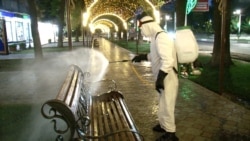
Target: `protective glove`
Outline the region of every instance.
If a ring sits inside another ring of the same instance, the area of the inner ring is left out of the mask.
[[[164,80],[168,73],[166,73],[161,70],[159,70],[159,71],[155,85],[156,88],[155,88],[160,94],[160,89],[163,89],[164,91]]]
[[[135,56],[132,60],[132,62],[140,62],[144,60],[147,60],[147,54],[142,54]]]

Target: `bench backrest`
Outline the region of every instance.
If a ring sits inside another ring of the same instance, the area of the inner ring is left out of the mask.
[[[72,65],[62,86],[58,94],[55,99],[50,100],[44,103],[42,107],[41,112],[44,117],[49,119],[53,119],[53,122],[57,122],[54,119],[59,118],[67,123],[67,129],[63,130],[54,129],[57,133],[62,134],[67,133],[69,128],[71,133],[71,138],[76,135],[75,134],[75,129],[80,125],[76,123],[76,121],[82,124],[88,125],[89,123],[89,117],[88,117],[90,110],[88,105],[92,104],[91,103],[91,100],[90,95],[88,91],[88,89],[84,84],[84,77],[88,74],[84,74],[78,66],[74,65]],[[47,105],[51,107],[48,114],[44,107]],[[52,110],[54,114],[51,114]]]
[[[72,65],[60,90],[56,98],[45,102],[42,107],[41,112],[44,117],[48,119],[52,119],[54,123],[54,128],[55,132],[59,134],[55,140],[63,140],[66,133],[70,132],[70,139],[88,139],[115,138],[115,140],[119,140],[140,141],[142,140],[126,105],[123,96],[120,92],[115,90],[116,88],[115,82],[112,79],[112,85],[109,85],[110,91],[97,95],[91,96],[88,84],[92,84],[87,82],[85,77],[89,75],[88,73],[82,73],[81,69],[78,66]],[[66,129],[60,131],[57,125],[57,120],[63,120],[67,125]]]

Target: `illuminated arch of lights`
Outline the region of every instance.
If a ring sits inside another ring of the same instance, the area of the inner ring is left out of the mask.
[[[94,2],[90,4],[90,6],[88,7],[86,12],[84,13],[83,14],[83,26],[87,26],[88,20],[89,20],[90,12],[93,6],[95,6],[99,0],[94,0]],[[151,1],[147,0],[144,1],[146,2],[150,5],[153,10],[154,16],[156,20],[156,22],[158,22],[159,24],[160,20],[160,14],[158,10],[156,10],[156,9],[152,3]],[[115,14],[109,13],[104,13],[106,14],[101,14],[104,15],[112,15],[117,17],[122,20],[124,28],[125,28],[126,31],[127,28],[127,24],[125,20],[119,16]],[[91,23],[97,18],[95,18],[89,23]],[[101,16],[100,15],[98,16],[97,17]]]
[[[109,15],[114,16],[121,20],[123,23],[124,29],[127,30],[127,24],[125,20],[116,14],[110,13],[104,13],[99,15],[95,17],[94,17],[90,23],[90,25],[98,18],[102,16]]]
[[[98,1],[99,0],[94,0],[93,4],[92,2],[91,4],[87,9],[85,13],[83,13],[83,26],[85,26],[86,27],[88,22],[89,16],[90,15],[89,12],[92,8]]]
[[[99,20],[94,23],[92,24],[95,26],[99,24],[104,24],[111,28],[112,27],[113,27],[115,26],[111,23],[107,21],[101,20]]]
[[[95,26],[95,29],[99,29],[98,28],[102,30],[103,33],[109,33],[110,31],[110,30],[109,26],[108,26],[104,24],[99,24]]]
[[[152,3],[148,0],[144,0],[152,7],[155,19],[157,23],[160,23],[160,12],[157,10],[156,9]]]
[[[116,31],[118,31],[118,27],[117,24],[116,24],[112,21],[108,19],[100,19],[96,21],[92,24],[95,25],[99,22],[104,21],[105,21],[112,24],[115,28]],[[95,27],[95,26],[94,25],[94,27]]]
[[[92,2],[91,4],[87,9],[87,11],[90,11],[94,5],[96,5],[99,0],[94,0],[93,4]],[[156,10],[154,6],[151,1],[147,0],[145,0],[152,8],[154,11]]]

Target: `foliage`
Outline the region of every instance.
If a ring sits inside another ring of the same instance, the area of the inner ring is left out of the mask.
[[[46,22],[51,22],[58,25],[58,47],[61,46],[63,46],[63,26],[65,25],[64,21],[65,9],[65,0],[38,0],[38,4],[37,4],[39,8],[40,15],[39,17],[41,21]]]
[[[83,14],[81,14],[84,8],[84,1],[82,0],[76,0],[75,3],[76,3],[75,6],[72,6],[71,11],[71,26],[73,31],[72,35],[73,33],[73,37],[74,36],[80,35],[81,31],[82,15]]]
[[[213,25],[212,27],[212,22],[210,21],[206,21],[205,24],[205,30],[207,34],[213,34],[214,32]]]
[[[125,41],[117,40],[112,40],[112,42],[118,45],[131,51],[135,53],[137,53],[136,42],[137,41],[127,41],[123,40]],[[138,45],[138,53],[148,53],[149,51],[149,43],[145,42],[146,41],[141,41]]]
[[[250,17],[245,17],[247,18],[243,21],[242,22],[242,31],[246,33],[250,34]]]
[[[82,13],[83,7],[84,5],[83,0],[76,0],[75,3],[76,3],[74,8],[73,6],[71,9],[71,17],[72,29],[76,29],[82,21],[81,20]]]
[[[245,100],[250,101],[250,90],[249,86],[250,84],[249,79],[250,81],[250,75],[248,75],[250,71],[250,63],[242,61],[237,60],[233,60],[234,64],[234,65],[230,66],[230,68],[227,68],[224,74],[225,74],[225,78],[224,83],[225,83],[224,88],[226,92],[231,94],[237,97]],[[198,62],[200,62],[204,67],[202,70],[202,74],[199,76],[191,76],[187,79],[189,79],[211,90],[215,92],[219,92],[219,72],[218,68],[214,68],[207,65],[210,60],[211,60],[211,56],[209,55],[202,55],[200,54],[198,58]],[[133,52],[136,53],[136,41],[124,41],[118,40],[120,41],[112,41],[120,46]],[[139,45],[139,52],[137,53],[145,53],[149,52],[149,44],[146,42],[144,42]]]
[[[230,29],[231,33],[237,33],[238,29],[238,24],[239,20],[238,16],[233,16],[231,19]]]
[[[8,48],[16,48],[16,44],[12,44],[8,46],[10,47]]]
[[[200,24],[192,25],[192,30],[197,33],[204,33],[204,28],[201,26],[204,25],[205,27],[205,33],[209,34],[214,33],[213,27],[213,23],[212,22],[214,21],[207,21],[203,23],[202,24],[202,20],[199,18],[198,17],[196,13],[195,17],[196,15],[197,17],[194,19],[198,21],[194,22],[194,23],[198,23]],[[230,29],[230,33],[237,33],[238,31],[239,16],[233,15],[231,18]],[[250,17],[245,17],[247,18],[242,19],[241,28],[241,32],[243,32],[249,34],[250,32]],[[197,26],[198,25],[200,26]]]
[[[26,43],[24,42],[19,44],[20,48],[20,49],[24,50],[22,49],[26,49]]]
[[[250,101],[250,90],[249,86],[250,82],[249,81],[250,77],[248,74],[250,70],[250,63],[249,63],[242,61],[237,60],[233,60],[234,64],[228,68],[225,68],[223,85],[225,93],[229,93],[240,98],[245,100]],[[200,55],[198,59],[202,64],[205,64],[201,75],[199,76],[193,76],[189,77],[189,79],[213,91],[218,92],[219,92],[219,69],[211,67],[208,65],[206,65],[211,57],[212,56],[204,56]]]
[[[57,18],[58,20],[58,14],[60,10],[60,4],[61,0],[38,0],[37,5],[39,6],[40,14],[40,20],[43,21],[48,22],[46,21],[56,22]]]

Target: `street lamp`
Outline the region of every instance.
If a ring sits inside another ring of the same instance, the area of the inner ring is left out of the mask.
[[[167,33],[167,21],[170,20],[171,16],[170,18],[170,15],[166,14],[165,17],[165,30]]]
[[[233,12],[233,14],[238,15],[239,15],[239,19],[238,23],[237,27],[238,25],[238,39],[240,35],[241,25],[241,11],[242,10],[238,9],[237,10]]]

